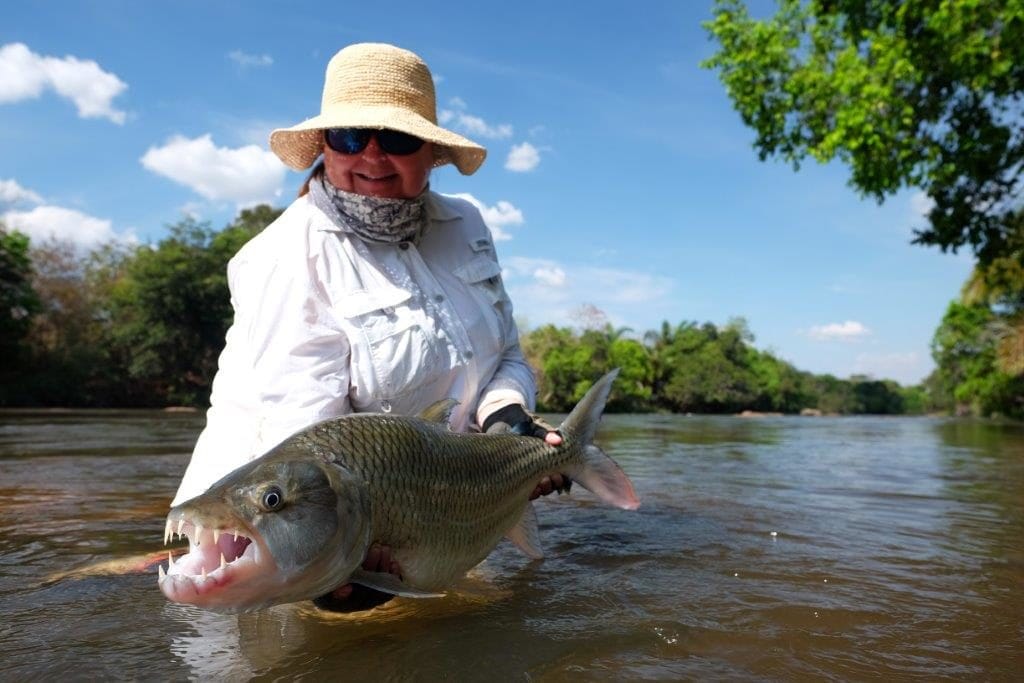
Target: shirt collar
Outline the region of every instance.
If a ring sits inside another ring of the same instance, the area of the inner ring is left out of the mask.
[[[460,218],[460,214],[443,201],[437,193],[429,191],[427,196],[426,209],[429,219],[433,221],[448,221]]]

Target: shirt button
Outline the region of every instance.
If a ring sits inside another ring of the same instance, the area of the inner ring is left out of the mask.
[[[440,294],[436,294],[434,297],[434,301],[438,303],[442,303],[444,300],[444,296]]]
[[[471,359],[474,357],[474,353],[471,351],[466,351],[464,355],[467,360]]]
[[[408,250],[409,246],[410,246],[408,242],[401,242],[399,245],[400,249],[404,250]]]

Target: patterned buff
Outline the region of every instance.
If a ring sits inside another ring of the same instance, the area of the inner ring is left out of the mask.
[[[365,241],[379,243],[396,243],[404,241],[416,241],[428,221],[425,207],[427,190],[412,199],[379,198],[352,193],[336,188],[326,178],[326,174],[322,173],[310,182],[309,189],[314,204],[323,211],[342,229],[357,235]]]

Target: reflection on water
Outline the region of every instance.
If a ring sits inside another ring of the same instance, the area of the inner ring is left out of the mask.
[[[75,678],[267,679],[336,676],[397,680],[433,678],[535,680],[874,678],[1013,678],[1024,664],[1024,426],[1008,424],[905,418],[718,418],[667,416],[607,416],[598,439],[631,475],[643,503],[635,513],[606,508],[584,491],[537,503],[547,560],[533,564],[504,544],[447,599],[395,601],[366,614],[330,615],[302,603],[234,617],[164,602],[153,575],[91,576],[45,583],[45,577],[76,566],[159,549],[165,512],[203,417],[157,412],[0,413],[0,672],[4,680]]]

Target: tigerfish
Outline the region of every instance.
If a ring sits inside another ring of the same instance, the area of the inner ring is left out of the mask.
[[[329,419],[297,432],[263,455],[226,475],[203,493],[171,509],[166,520],[165,545],[173,536],[188,536],[189,552],[158,571],[160,589],[169,600],[227,612],[246,611],[319,597],[348,582],[407,597],[435,597],[484,559],[505,536],[531,558],[542,559],[535,511],[528,497],[543,476],[562,472],[612,506],[633,510],[640,505],[632,484],[620,467],[592,442],[617,369],[597,382],[560,425],[562,444],[554,447],[540,439],[512,434],[454,433],[446,427],[454,400],[439,401],[418,417],[363,413]],[[402,575],[364,571],[360,566],[373,543],[389,546]]]

